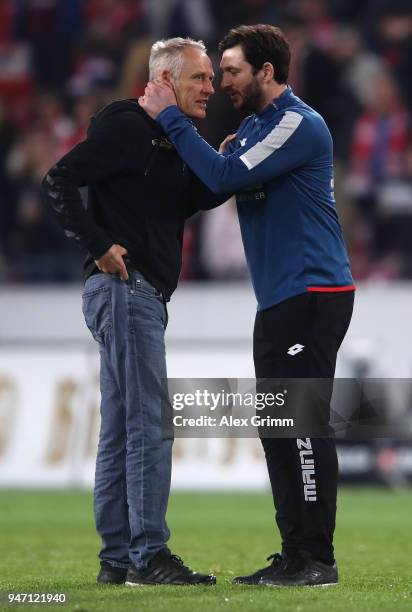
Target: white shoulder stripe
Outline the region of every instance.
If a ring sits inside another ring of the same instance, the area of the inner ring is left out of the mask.
[[[291,111],[286,111],[285,115],[276,127],[261,141],[255,145],[239,158],[246,166],[250,170],[263,161],[282,146],[293,134],[304,117],[298,113]]]

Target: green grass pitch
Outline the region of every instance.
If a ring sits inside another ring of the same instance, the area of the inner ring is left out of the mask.
[[[306,587],[295,588],[237,587],[231,585],[232,576],[253,571],[266,564],[265,557],[279,548],[277,531],[274,527],[270,494],[252,494],[172,493],[168,517],[172,535],[170,546],[187,564],[200,571],[214,571],[218,579],[217,587],[116,587],[96,585],[98,539],[94,531],[91,493],[78,491],[46,492],[0,491],[1,566],[0,571],[1,610],[12,609],[5,598],[5,593],[67,593],[69,603],[58,605],[19,604],[12,607],[30,609],[35,608],[84,611],[203,612],[289,611],[304,612],[338,611],[380,612],[388,610],[412,610],[412,491],[402,490],[393,492],[380,489],[344,489],[340,491],[337,529],[335,543],[341,579],[338,586],[321,589]]]

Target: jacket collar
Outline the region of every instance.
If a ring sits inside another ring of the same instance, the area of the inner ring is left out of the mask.
[[[290,106],[291,101],[294,96],[292,88],[288,85],[287,87],[278,98],[276,98],[269,104],[259,113],[255,113],[255,122],[259,124],[265,123],[279,110],[286,107]]]

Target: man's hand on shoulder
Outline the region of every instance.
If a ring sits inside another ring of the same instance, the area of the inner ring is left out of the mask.
[[[177,102],[175,94],[171,85],[164,81],[158,81],[152,82],[153,81],[147,83],[144,96],[139,98],[139,104],[151,118],[155,119],[160,113],[162,111],[169,106],[177,105]]]
[[[128,281],[128,272],[123,257],[127,255],[128,253],[126,249],[118,244],[114,244],[102,257],[94,261],[101,272],[112,274],[118,274],[123,281]]]

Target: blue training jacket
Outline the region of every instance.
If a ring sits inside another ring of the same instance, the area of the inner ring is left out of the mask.
[[[261,112],[246,118],[240,125],[236,138],[228,147],[224,155],[217,153],[198,133],[189,118],[175,106],[168,107],[159,114],[157,120],[176,148],[179,154],[199,178],[215,193],[235,193],[244,247],[259,310],[263,310],[288,298],[310,291],[345,291],[354,289],[350,266],[336,209],[333,190],[333,145],[330,133],[322,117],[293,93],[290,87]]]

